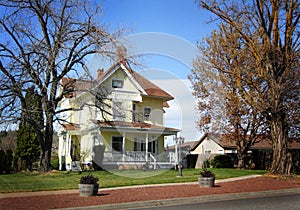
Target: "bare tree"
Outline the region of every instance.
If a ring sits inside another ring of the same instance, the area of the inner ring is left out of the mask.
[[[213,59],[208,58],[207,61],[214,70],[218,72],[219,79],[224,74],[234,79],[238,85],[235,94],[240,98],[259,115],[264,117],[270,132],[273,144],[273,160],[270,172],[278,174],[288,174],[287,169],[287,162],[288,134],[292,127],[300,123],[293,116],[299,116],[299,83],[300,74],[299,71],[299,39],[300,35],[299,30],[300,6],[299,1],[289,0],[271,0],[267,1],[259,0],[254,1],[236,1],[232,2],[222,1],[199,1],[199,7],[203,8],[211,12],[219,18],[220,23],[220,37],[217,33],[212,35],[208,43],[208,47],[214,48]],[[220,48],[211,42],[220,42]],[[234,40],[238,41],[236,45],[231,44]],[[227,40],[228,43],[222,42],[221,38]],[[228,84],[225,80],[222,84]]]
[[[22,104],[25,104],[24,90],[33,84],[41,97],[45,119],[43,132],[36,130],[39,138],[41,149],[40,169],[47,172],[50,168],[50,161],[53,137],[53,125],[55,118],[58,103],[70,92],[67,91],[58,92],[61,81],[64,77],[73,77],[78,75],[78,70],[84,66],[87,57],[92,54],[97,53],[104,55],[109,55],[111,51],[109,47],[115,40],[119,33],[113,34],[108,33],[100,23],[101,19],[100,13],[102,8],[98,5],[94,5],[91,1],[63,0],[24,0],[20,1],[10,0],[0,2],[1,15],[0,18],[0,56],[1,98],[1,121],[8,120],[11,122],[18,120]],[[61,112],[66,110],[58,110]]]

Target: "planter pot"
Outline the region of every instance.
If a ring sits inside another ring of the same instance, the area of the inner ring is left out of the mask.
[[[200,177],[198,178],[199,186],[202,187],[207,188],[212,187],[214,186],[215,178],[216,177]]]
[[[78,184],[80,196],[93,196],[97,195],[99,186],[98,184]]]

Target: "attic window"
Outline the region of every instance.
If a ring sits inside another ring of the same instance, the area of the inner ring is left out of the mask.
[[[112,82],[112,88],[123,88],[124,81],[123,80],[113,79]]]

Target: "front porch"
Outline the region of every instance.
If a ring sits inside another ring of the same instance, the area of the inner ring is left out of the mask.
[[[109,151],[105,151],[107,152],[104,152],[104,157],[102,161],[101,166],[106,169],[106,168],[111,169],[111,168],[118,169],[162,169],[175,167],[177,163],[176,154],[173,152],[165,152],[158,155],[156,155],[150,152],[140,151],[127,151],[122,154],[123,153],[118,153]]]
[[[152,169],[173,168],[178,163],[175,152],[165,151],[164,144],[165,136],[175,136],[179,130],[156,125],[142,123],[110,122],[112,123],[104,122],[99,123],[97,120],[96,126],[88,129],[74,130],[69,130],[66,132],[61,133],[60,144],[61,151],[60,154],[60,166],[66,165],[66,170],[80,170],[93,168],[112,169]]]

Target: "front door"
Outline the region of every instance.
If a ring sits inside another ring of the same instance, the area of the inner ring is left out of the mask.
[[[116,152],[123,153],[123,137],[112,137],[112,148],[113,152]]]

